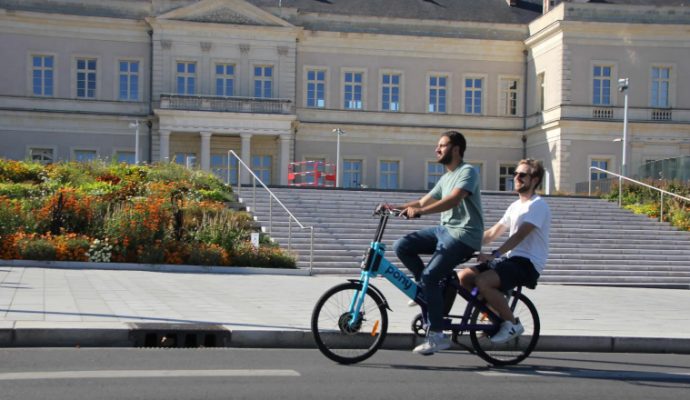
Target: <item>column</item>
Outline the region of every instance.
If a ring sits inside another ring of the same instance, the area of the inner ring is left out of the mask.
[[[160,143],[159,146],[159,157],[160,161],[166,162],[171,161],[170,156],[170,140],[171,130],[159,130]]]
[[[251,140],[252,134],[243,133],[241,136],[241,158],[244,163],[251,169]],[[247,184],[251,183],[250,174],[240,166],[241,180],[241,184]]]
[[[290,153],[290,145],[292,140],[292,136],[288,134],[283,134],[285,135],[280,135],[280,179],[279,181],[281,185],[288,185],[288,180],[287,178],[288,174],[288,166],[291,160]]]
[[[210,156],[211,140],[212,132],[200,132],[201,138],[201,155],[200,166],[203,171],[210,171]]]

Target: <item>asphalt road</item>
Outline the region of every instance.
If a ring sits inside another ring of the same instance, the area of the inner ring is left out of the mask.
[[[686,398],[690,388],[690,355],[561,353],[535,353],[520,366],[502,369],[490,368],[476,356],[462,352],[446,352],[428,357],[418,356],[406,351],[381,351],[368,361],[352,366],[336,365],[314,350],[255,349],[0,349],[0,400],[63,399],[224,399],[426,399],[454,398],[473,399],[604,399],[649,400]]]

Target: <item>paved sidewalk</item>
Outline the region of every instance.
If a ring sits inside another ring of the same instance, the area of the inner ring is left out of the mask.
[[[229,332],[229,346],[304,347],[313,345],[309,329],[311,312],[316,301],[325,290],[352,277],[340,276],[290,276],[271,274],[219,274],[199,272],[183,273],[145,271],[44,268],[0,265],[0,346],[132,346],[136,331],[202,328],[212,325]],[[534,291],[527,292],[539,310],[542,327],[539,350],[588,351],[673,352],[690,353],[690,314],[687,310],[690,299],[690,290],[637,288],[567,286],[542,284]],[[407,300],[387,281],[378,279],[373,282],[386,296],[391,306],[389,332],[403,339],[401,347],[412,346],[414,341],[409,327],[416,310],[406,306]]]

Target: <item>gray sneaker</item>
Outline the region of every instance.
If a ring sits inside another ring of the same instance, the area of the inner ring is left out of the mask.
[[[509,321],[505,321],[501,323],[501,327],[499,331],[494,335],[490,339],[492,343],[497,344],[504,343],[510,340],[519,336],[524,332],[524,328],[518,319],[516,325]]]
[[[451,347],[451,343],[450,339],[443,334],[443,332],[439,332],[429,331],[426,338],[425,342],[421,344],[414,348],[413,352],[418,354],[425,355],[430,355],[438,351],[447,349]]]

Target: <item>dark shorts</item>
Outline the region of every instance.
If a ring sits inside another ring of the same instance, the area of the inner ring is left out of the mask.
[[[533,289],[536,287],[538,279],[540,275],[536,270],[531,262],[528,258],[515,256],[502,260],[496,265],[495,270],[500,279],[500,285],[499,289],[504,292],[512,289],[518,286],[524,286]],[[490,269],[487,263],[483,263],[474,267],[480,272],[483,272]]]

